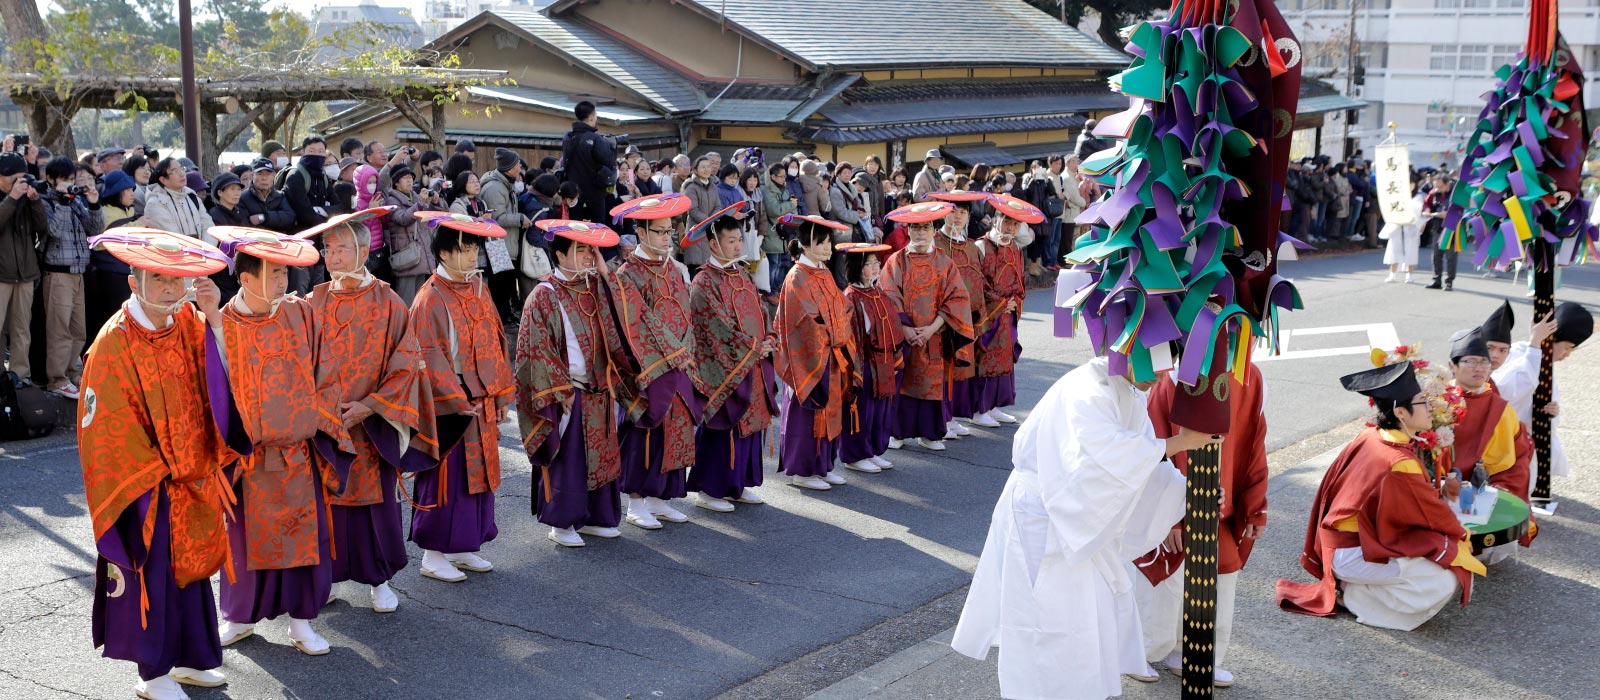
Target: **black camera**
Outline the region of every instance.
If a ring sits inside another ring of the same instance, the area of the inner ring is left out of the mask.
[[[81,185],[72,185],[68,187],[67,192],[70,196],[81,196],[86,194],[91,189],[87,186]]]
[[[21,181],[32,187],[36,191],[42,193],[51,189],[48,184],[29,173],[24,173],[21,177]]]
[[[13,140],[14,146],[19,148],[30,143],[30,135],[23,133],[13,135]]]
[[[618,134],[609,136],[616,146],[624,147],[628,146],[630,141],[630,134]]]

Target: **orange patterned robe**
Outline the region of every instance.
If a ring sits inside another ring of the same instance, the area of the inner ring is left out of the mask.
[[[915,328],[925,326],[942,317],[946,322],[939,334],[920,347],[911,346],[901,391],[903,396],[926,401],[947,401],[947,385],[954,372],[964,362],[970,365],[971,351],[967,348],[974,340],[970,300],[967,287],[954,261],[938,249],[925,253],[913,252],[910,246],[890,256],[878,285],[901,312],[901,324]]]
[[[686,285],[677,266],[670,259],[652,260],[634,255],[616,271],[613,280],[617,316],[627,340],[626,346],[636,363],[637,374],[628,390],[633,396],[625,405],[629,423],[653,434],[633,440],[641,449],[648,440],[649,449],[660,449],[659,468],[662,473],[688,468],[695,462],[694,429],[699,420],[699,406],[694,394],[699,376],[693,372],[694,338],[689,316],[690,299]],[[645,457],[646,448],[631,455],[626,439],[623,453],[625,491],[637,491],[627,473],[630,463],[641,462],[636,468],[653,470],[656,456]],[[651,389],[657,381],[666,382],[671,390]],[[645,494],[670,497],[675,494]]]
[[[843,430],[843,408],[851,398],[847,395],[858,381],[857,370],[853,369],[849,359],[853,356],[852,317],[850,308],[835,285],[830,270],[797,262],[791,269],[784,283],[774,325],[780,341],[775,363],[777,375],[802,403],[820,387],[826,392],[826,403],[814,413],[812,437],[829,440],[837,438]],[[799,437],[786,433],[785,440],[793,440]]]
[[[317,383],[335,387],[339,403],[360,402],[373,411],[373,418],[404,429],[407,447],[386,446],[393,454],[410,453],[420,463],[401,471],[417,471],[417,467],[432,466],[441,456],[436,431],[436,418],[419,346],[407,327],[408,309],[388,284],[376,279],[357,289],[339,289],[331,282],[317,286],[309,300],[318,320],[320,362],[316,369]],[[363,506],[383,503],[379,469],[382,458],[366,425],[360,424],[348,428],[355,455],[343,492],[330,500],[334,506]]]
[[[950,258],[965,285],[975,335],[981,335],[984,330],[979,327],[980,320],[987,315],[988,303],[986,279],[981,260],[982,256],[977,243],[971,239],[955,240],[940,232],[935,238],[935,247]],[[976,346],[969,344],[957,350],[958,360],[951,369],[951,379],[955,381],[969,380],[977,375]]]
[[[981,266],[985,281],[984,290],[986,310],[981,316],[975,330],[978,336],[978,375],[982,377],[1000,377],[1012,374],[1015,369],[1017,337],[1017,321],[1027,294],[1021,250],[1015,244],[999,247],[991,241],[982,241],[983,256]],[[1017,312],[1003,311],[1010,300],[1017,303]]]
[[[331,494],[340,492],[353,448],[338,415],[338,386],[328,377],[315,376],[320,353],[316,318],[311,303],[296,297],[285,297],[274,314],[241,313],[236,302],[227,304],[223,310],[225,342],[234,397],[245,428],[256,448],[253,454],[240,460],[233,477],[239,482],[246,548],[244,563],[253,571],[292,568],[320,564],[317,485],[319,480]],[[336,442],[338,454],[326,449],[327,461],[313,458],[318,436]]]
[[[456,414],[475,415],[460,443],[464,446],[468,493],[478,494],[497,490],[501,479],[497,424],[475,416],[497,416],[511,403],[515,389],[502,326],[485,284],[480,280],[458,282],[434,273],[419,290],[408,321],[422,354],[435,414],[442,416]],[[448,445],[454,441],[441,426],[440,442]],[[440,470],[449,468],[442,461]]]

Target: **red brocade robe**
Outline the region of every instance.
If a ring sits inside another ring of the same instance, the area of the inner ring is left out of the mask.
[[[1489,483],[1499,489],[1506,490],[1527,502],[1529,493],[1530,463],[1533,452],[1531,437],[1508,402],[1489,384],[1478,393],[1463,390],[1467,414],[1454,425],[1455,438],[1451,463],[1464,479],[1470,475],[1477,461],[1481,459],[1490,478]]]
[[[462,282],[447,279],[436,271],[423,283],[414,300],[409,318],[410,329],[422,354],[435,414],[440,416],[456,414],[473,415],[462,441],[468,493],[477,494],[497,490],[501,479],[497,424],[488,418],[499,415],[513,398],[514,386],[501,323],[485,283],[480,279]],[[439,469],[448,469],[448,460],[441,459]],[[441,486],[440,497],[448,492]]]
[[[946,400],[947,387],[956,368],[972,362],[969,346],[975,338],[968,290],[954,262],[945,254],[936,249],[927,253],[915,253],[909,246],[891,256],[878,283],[894,307],[901,311],[901,324],[915,328],[930,325],[937,318],[944,318],[945,325],[921,347],[911,346],[900,393],[911,398],[932,401]]]
[[[771,359],[762,356],[761,345],[773,335],[757,291],[742,265],[728,267],[706,264],[689,286],[690,308],[694,337],[694,356],[700,384],[708,389],[703,412],[706,419],[715,416],[748,378],[752,384],[747,406],[739,416],[736,430],[739,438],[766,431],[778,409],[771,380]]]
[[[1437,490],[1432,479],[1418,459],[1412,441],[1403,431],[1366,428],[1345,448],[1328,469],[1313,502],[1301,558],[1303,568],[1321,581],[1309,584],[1280,580],[1277,586],[1278,605],[1292,612],[1323,616],[1334,614],[1337,580],[1333,572],[1333,552],[1339,548],[1360,547],[1366,562],[1383,563],[1402,557],[1425,558],[1449,570],[1458,578],[1463,606],[1470,600],[1472,573],[1484,574],[1485,568],[1472,555],[1468,534]]]
[[[963,239],[958,242],[941,233],[935,237],[935,248],[944,253],[954,265],[966,289],[975,338],[983,333],[981,320],[988,315],[988,300],[985,275],[981,261],[982,255],[975,241],[971,239]],[[971,379],[977,375],[977,346],[969,344],[957,350],[958,361],[951,369],[951,379],[958,381]]]
[[[419,347],[408,326],[408,308],[386,282],[374,279],[367,285],[352,289],[340,289],[332,282],[317,286],[309,299],[318,320],[320,363],[316,368],[318,384],[333,384],[339,402],[360,402],[373,411],[373,418],[404,427],[408,444],[391,446],[392,453],[415,453],[424,468],[437,462],[441,455],[433,404]],[[380,478],[380,454],[364,422],[348,428],[355,455],[342,493],[329,499],[333,506],[362,506],[384,502]]]
[[[981,241],[982,258],[981,267],[984,277],[985,311],[975,329],[978,340],[978,377],[998,377],[1010,375],[1015,371],[1017,321],[1027,294],[1022,254],[1015,244],[999,247],[990,240]],[[1017,310],[1013,312],[1004,311],[1008,301],[1016,301]]]
[[[820,388],[826,392],[826,404],[814,414],[813,437],[831,440],[842,434],[844,407],[850,401],[846,394],[855,383],[850,357],[854,353],[851,313],[828,268],[818,268],[801,261],[794,264],[784,282],[775,321],[779,344],[775,365],[779,377],[802,402]]]
[[[634,255],[618,269],[613,278],[617,316],[624,332],[627,347],[635,361],[638,372],[630,389],[631,398],[625,406],[628,418],[637,425],[646,419],[646,414],[663,415],[660,425],[639,425],[643,428],[663,430],[661,471],[668,472],[689,467],[695,463],[694,428],[698,419],[694,392],[698,377],[692,370],[694,339],[689,314],[690,301],[687,287],[678,268],[670,259],[650,260]],[[649,406],[646,391],[651,384],[673,372],[686,372],[691,380],[664,397],[669,407]]]
[[[621,470],[616,413],[626,381],[623,377],[629,362],[605,283],[598,275],[589,275],[579,280],[563,280],[553,274],[536,287],[528,298],[515,349],[515,382],[519,424],[525,449],[534,468],[547,470],[559,456],[559,408],[551,419],[547,409],[583,390],[582,419],[589,491],[618,479]],[[587,376],[581,378],[570,375],[566,328],[568,321],[587,363]],[[552,500],[548,472],[540,483],[546,487],[545,502]]]
[[[1264,381],[1255,365],[1251,363],[1243,386],[1229,376],[1231,423],[1220,454],[1220,484],[1227,497],[1220,510],[1218,574],[1239,572],[1248,560],[1254,541],[1242,537],[1246,525],[1265,526],[1267,518],[1268,466],[1265,445],[1267,426],[1262,410],[1265,397]],[[1168,377],[1157,382],[1150,392],[1148,408],[1156,437],[1164,439],[1176,435],[1179,427],[1171,421],[1170,412],[1177,385]],[[1136,560],[1135,564],[1153,586],[1173,574],[1183,561],[1185,552],[1157,549]],[[1178,470],[1186,474],[1187,452],[1173,455],[1170,460]]]
[[[870,374],[871,386],[860,387],[876,398],[887,399],[898,393],[898,372],[905,362],[900,349],[904,341],[899,311],[877,285],[869,289],[850,284],[843,293],[853,310],[853,331],[855,335],[855,362],[870,372],[862,372],[863,376]]]
[[[311,303],[297,297],[285,297],[274,313],[242,314],[237,301],[226,304],[222,312],[225,346],[234,398],[246,431],[255,447],[254,454],[240,458],[233,477],[240,483],[247,566],[250,570],[284,569],[320,564],[315,468],[327,493],[340,493],[353,447],[338,415],[339,386],[326,376],[319,381],[316,372],[321,354],[318,325]],[[324,443],[328,460],[315,459],[316,440],[333,441],[338,447]]]
[[[103,326],[86,357],[77,414],[79,454],[95,540],[106,537],[123,513],[144,495],[161,486],[170,500],[170,562],[178,587],[205,581],[228,562],[229,544],[223,515],[233,499],[222,470],[241,456],[227,445],[218,427],[218,412],[228,412],[225,374],[207,377],[207,346],[215,342],[203,316],[190,305],[176,313],[167,327],[150,331],[135,321],[124,307]],[[124,554],[148,550],[156,523],[153,514],[142,521],[143,548],[123,547]],[[145,563],[100,552],[122,571],[141,572]],[[239,444],[237,448],[248,453],[249,444]]]

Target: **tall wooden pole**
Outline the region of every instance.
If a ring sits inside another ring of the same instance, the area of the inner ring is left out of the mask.
[[[1219,547],[1220,443],[1189,451],[1187,458],[1187,500],[1185,526],[1185,554],[1181,697],[1185,700],[1211,699],[1214,694],[1216,608]],[[1216,375],[1212,381],[1229,382],[1227,375]]]
[[[1532,401],[1532,434],[1537,462],[1537,469],[1531,495],[1532,505],[1548,508],[1551,498],[1550,484],[1551,468],[1551,417],[1543,411],[1552,400],[1553,375],[1552,340],[1546,339],[1542,347],[1538,378]],[[1531,242],[1529,247],[1534,288],[1534,323],[1538,322],[1552,314],[1554,309],[1555,253],[1553,246],[1545,240],[1542,233]]]
[[[200,131],[200,110],[194,63],[193,22],[191,4],[191,0],[179,0],[179,17],[182,93],[182,112],[186,155],[197,164],[201,162],[205,148]]]

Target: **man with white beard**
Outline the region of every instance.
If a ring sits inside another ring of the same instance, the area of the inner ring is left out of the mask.
[[[999,677],[1003,697],[1036,700],[1096,700],[1120,694],[1122,674],[1151,678],[1157,674],[1146,663],[1139,617],[1126,562],[1154,548],[1185,513],[1185,478],[1167,459],[1174,454],[1220,441],[1221,437],[1184,429],[1164,440],[1156,437],[1147,412],[1147,393],[1157,380],[1135,382],[1130,373],[1111,374],[1106,358],[1097,358],[1062,377],[1043,397],[1014,438],[1014,468],[994,512],[989,535],[951,647],[972,658],[985,659],[991,646],[1000,646]]]

